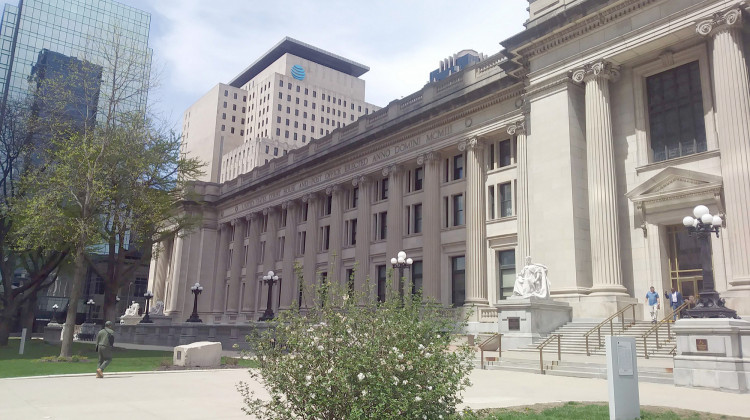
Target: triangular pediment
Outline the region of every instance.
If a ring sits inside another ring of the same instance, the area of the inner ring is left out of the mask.
[[[722,176],[673,167],[669,167],[659,172],[630,191],[626,195],[633,203],[640,203],[652,201],[661,201],[685,197],[691,195],[695,195],[718,192],[722,189]]]

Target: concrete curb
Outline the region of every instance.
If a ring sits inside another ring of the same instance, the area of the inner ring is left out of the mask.
[[[105,373],[105,376],[129,375],[165,374],[178,373],[212,372],[232,370],[240,370],[246,368],[227,368],[223,369],[194,369],[151,371],[118,372]],[[0,381],[5,380],[17,380],[40,379],[44,379],[65,378],[94,376],[96,372],[92,371],[91,373],[67,374],[30,376],[5,378],[0,378]],[[250,367],[245,370],[251,369]]]

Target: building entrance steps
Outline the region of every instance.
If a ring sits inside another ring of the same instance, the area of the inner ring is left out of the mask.
[[[561,352],[567,354],[579,354],[586,355],[586,333],[597,326],[598,322],[578,321],[570,321],[550,334],[561,334]],[[646,338],[649,358],[667,358],[671,360],[671,353],[674,348],[674,331],[671,338],[667,338],[667,325],[659,327],[659,345],[657,349],[656,335],[652,334]],[[637,352],[640,359],[645,357],[644,343],[641,337],[654,325],[646,321],[638,321],[623,331],[619,323],[615,324],[613,331],[616,336],[636,337]],[[606,336],[610,335],[610,328],[606,326],[601,328],[601,340],[602,346],[598,346],[598,337],[596,331],[589,336],[589,350],[592,355],[605,355],[603,344]],[[538,355],[537,342],[527,346],[515,350],[531,352]]]
[[[591,355],[570,353],[564,354],[561,361],[556,360],[556,350],[544,351],[544,367],[546,375],[588,378],[607,378],[606,355]],[[539,351],[534,352],[519,350],[503,350],[502,357],[498,358],[497,353],[485,352],[485,369],[513,371],[540,374]],[[650,359],[638,358],[638,369],[639,381],[645,382],[673,384],[673,364],[672,359],[662,358],[654,358]],[[475,367],[480,368],[479,352],[474,360]]]

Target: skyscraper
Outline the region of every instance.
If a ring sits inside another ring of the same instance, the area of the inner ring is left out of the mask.
[[[39,72],[42,59],[48,61],[47,66],[54,60],[58,76],[63,74],[60,66],[66,65],[85,69],[86,77],[96,73],[96,66],[101,67],[101,85],[106,86],[111,83],[113,71],[117,72],[123,83],[117,98],[112,98],[111,89],[103,89],[97,96],[99,113],[108,111],[104,103],[118,102],[119,110],[145,110],[147,94],[144,84],[149,79],[152,51],[148,44],[150,24],[150,15],[145,12],[111,0],[19,0],[17,5],[7,3],[4,7],[0,32],[0,88],[2,92],[0,109],[4,109],[9,100],[19,100],[37,92],[38,86],[32,77],[35,67]],[[119,66],[109,53],[118,49]],[[78,102],[86,103],[87,99],[79,98]],[[125,68],[129,74],[121,75]],[[127,66],[121,60],[127,60]]]

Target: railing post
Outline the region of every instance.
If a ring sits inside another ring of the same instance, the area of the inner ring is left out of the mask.
[[[610,328],[610,336],[614,336],[613,323],[611,318],[609,322]]]
[[[544,372],[543,357],[543,347],[542,347],[538,350],[540,350],[540,373],[542,374],[546,373]]]
[[[598,337],[598,347],[601,347],[602,343],[601,342],[601,328],[599,328],[597,329]]]
[[[636,320],[635,315],[635,311],[636,305],[632,304],[631,303],[632,312],[632,316],[633,324],[635,324]]]
[[[502,353],[502,334],[498,334],[498,361],[501,357]]]
[[[650,358],[649,357],[648,355],[647,344],[647,335],[644,335],[643,339],[644,343],[644,354],[646,359]]]
[[[561,361],[561,335],[559,334],[557,334],[558,348],[558,361]]]
[[[660,348],[659,337],[659,329],[658,324],[655,331],[656,346],[657,350]]]
[[[587,335],[585,336],[586,346],[586,350],[587,356],[590,356],[589,343],[589,336]]]
[[[668,320],[667,322],[668,336],[667,340],[671,340],[671,328],[670,323]],[[672,314],[673,316],[675,315],[673,314]]]

